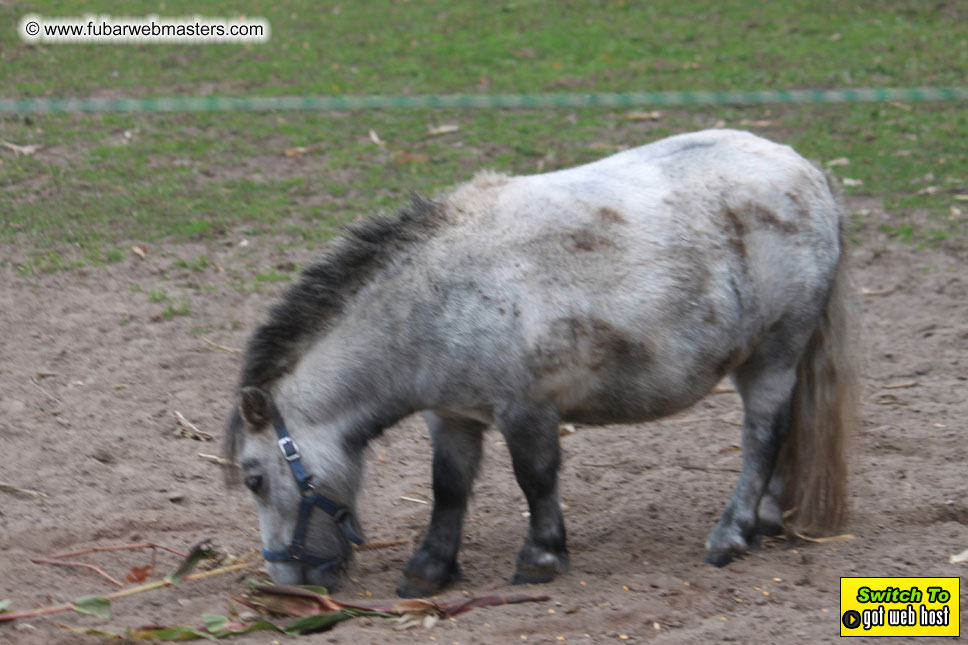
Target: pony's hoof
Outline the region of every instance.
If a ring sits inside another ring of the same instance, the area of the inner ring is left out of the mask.
[[[510,580],[510,585],[539,584],[543,584],[553,581],[557,574],[557,571],[552,569],[547,571],[529,570],[517,570]]]
[[[437,583],[420,578],[410,577],[406,577],[398,586],[396,593],[399,597],[406,598],[418,598],[432,596],[442,589],[446,583]]]
[[[516,572],[510,580],[511,585],[530,584],[540,584],[551,582],[559,574],[567,571],[569,564],[569,558],[567,552],[554,553],[546,552],[537,553],[526,547],[519,556]]]
[[[723,567],[730,563],[738,554],[737,552],[730,550],[714,550],[710,551],[707,551],[704,557],[704,562],[717,567]]]
[[[775,523],[771,521],[761,521],[757,525],[756,532],[756,536],[762,536],[771,537],[780,535],[784,533],[784,528],[782,523]]]
[[[423,597],[433,595],[442,589],[450,582],[460,577],[461,573],[460,568],[456,561],[449,562],[434,558],[429,552],[421,549],[416,552],[403,571],[404,577],[397,589],[397,596],[408,598]]]
[[[758,545],[758,537],[753,530],[753,526],[740,525],[736,523],[731,523],[724,525],[720,523],[712,532],[706,542],[705,562],[721,568]]]

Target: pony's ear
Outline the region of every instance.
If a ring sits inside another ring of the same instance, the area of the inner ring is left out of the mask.
[[[242,417],[246,424],[253,428],[260,429],[269,423],[269,401],[267,396],[261,389],[254,387],[246,387],[241,389],[240,394],[240,410]]]

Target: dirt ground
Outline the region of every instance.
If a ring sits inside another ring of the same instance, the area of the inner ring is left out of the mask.
[[[968,565],[949,564],[949,556],[968,548],[967,445],[964,423],[968,415],[968,254],[961,248],[920,249],[890,242],[876,231],[882,215],[876,205],[854,202],[862,223],[852,260],[864,307],[863,431],[854,440],[850,539],[818,544],[777,539],[722,570],[702,564],[703,546],[737,479],[740,408],[735,393],[715,394],[676,418],[640,426],[581,428],[562,439],[565,456],[562,483],[573,569],[554,583],[530,590],[551,595],[548,602],[476,610],[426,629],[397,632],[387,619],[357,619],[303,640],[316,643],[556,643],[669,642],[827,642],[839,638],[839,576],[963,576]],[[292,240],[257,237],[242,247],[240,234],[216,243],[152,248],[144,261],[132,254],[119,264],[39,276],[0,273],[0,482],[42,492],[44,497],[0,490],[0,599],[12,599],[11,610],[23,610],[116,590],[92,571],[32,563],[30,559],[95,545],[152,542],[183,551],[207,537],[234,555],[259,546],[254,506],[245,490],[226,490],[218,467],[198,454],[216,452],[240,357],[221,348],[240,348],[285,284],[253,286],[256,270],[313,258]],[[372,447],[359,515],[370,540],[405,539],[408,544],[361,553],[352,569],[353,582],[336,597],[371,602],[391,600],[403,565],[429,516],[430,450],[426,427],[415,417],[386,432]],[[505,585],[526,528],[525,505],[496,432],[491,432],[484,467],[471,505],[462,557],[465,578],[442,597],[523,591]],[[97,641],[58,628],[59,623],[117,630],[147,624],[199,624],[202,612],[225,613],[228,595],[242,593],[247,573],[226,575],[115,601],[111,620],[68,614],[0,624],[0,643],[69,643]],[[87,555],[115,576],[151,561],[148,551]],[[217,439],[211,443],[176,437],[175,410]],[[164,317],[165,304],[150,301],[154,288],[188,304],[191,314]],[[205,253],[222,268],[195,272],[175,265]],[[231,642],[268,643],[287,638],[259,631]],[[159,553],[157,570],[164,574],[177,563],[177,557]]]

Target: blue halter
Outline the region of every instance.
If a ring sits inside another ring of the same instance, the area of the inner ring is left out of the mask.
[[[286,549],[274,551],[262,549],[263,556],[266,561],[277,562],[300,561],[317,568],[324,572],[331,571],[340,565],[342,558],[323,558],[309,553],[304,545],[310,515],[314,508],[320,508],[332,517],[348,540],[357,545],[361,545],[365,541],[353,530],[351,513],[348,508],[332,501],[316,491],[301,462],[301,457],[298,447],[290,435],[279,413],[273,414],[273,425],[278,438],[278,444],[290,468],[299,488],[301,497],[296,525],[290,545]]]

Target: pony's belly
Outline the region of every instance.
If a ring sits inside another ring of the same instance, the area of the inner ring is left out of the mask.
[[[635,370],[619,369],[606,374],[576,373],[572,375],[566,387],[560,387],[548,391],[563,421],[591,425],[597,425],[646,422],[675,414],[693,405],[706,395],[723,375],[709,370],[695,371],[687,375],[658,372],[635,373]]]

